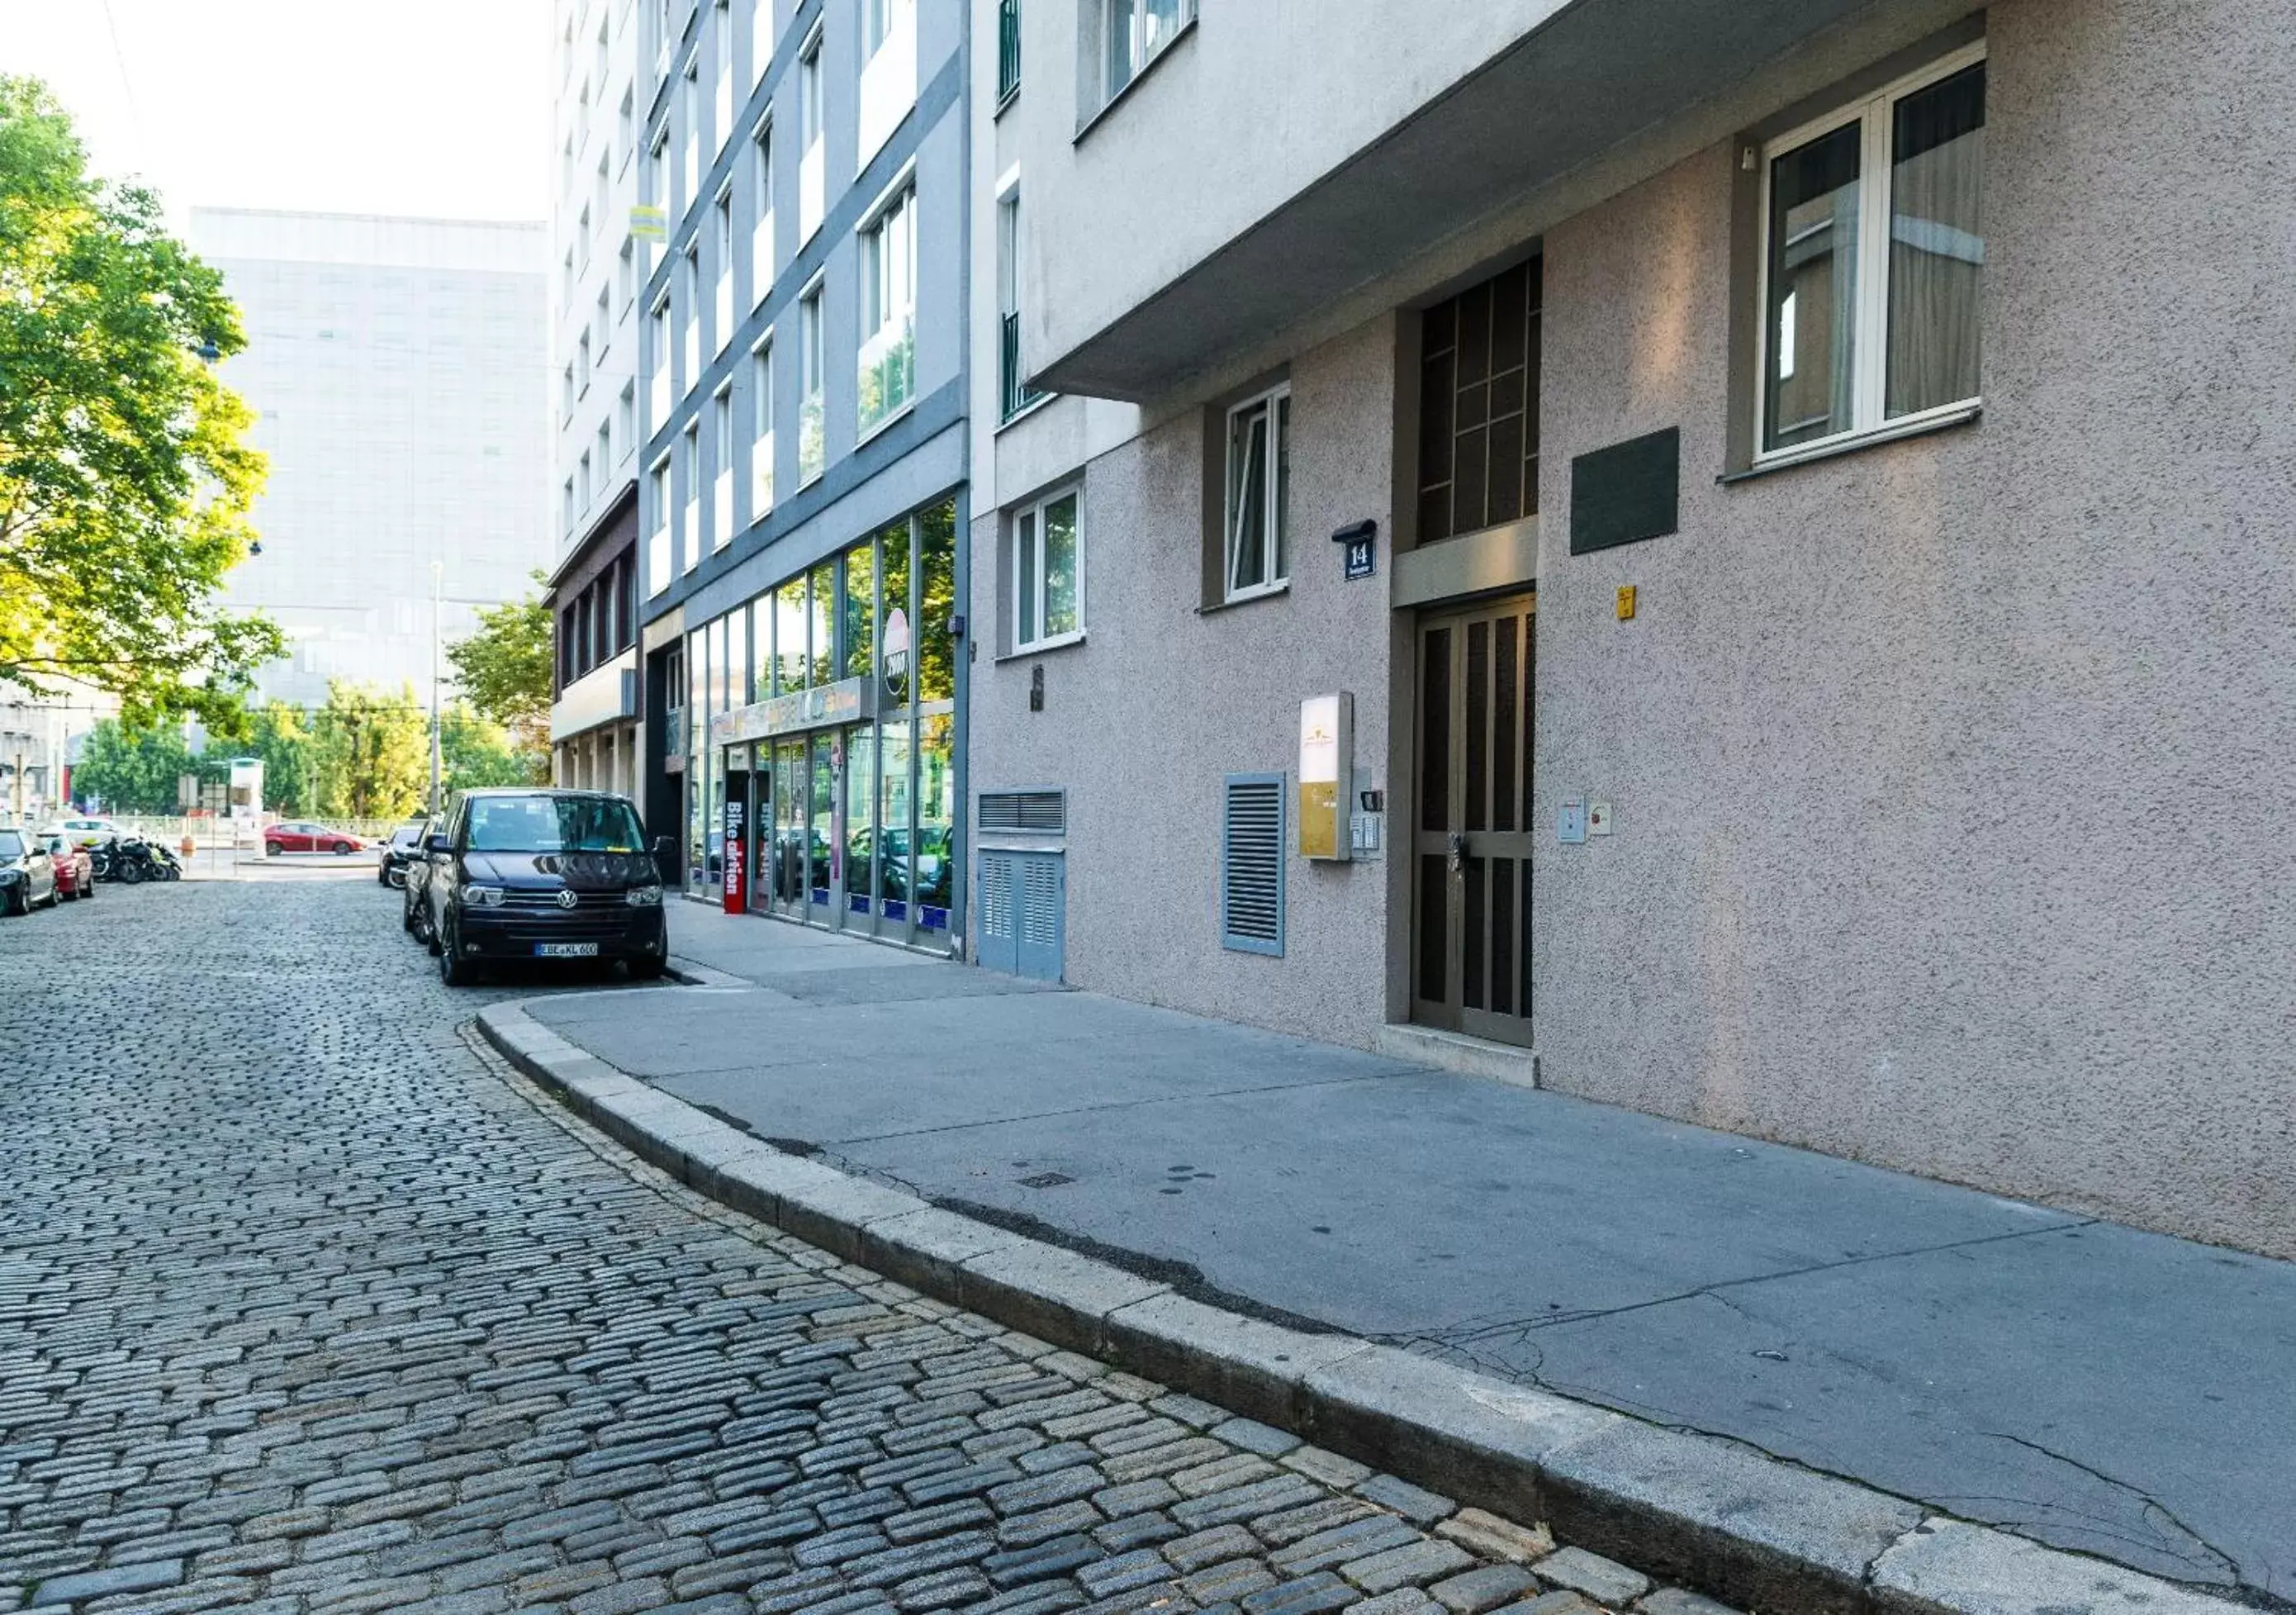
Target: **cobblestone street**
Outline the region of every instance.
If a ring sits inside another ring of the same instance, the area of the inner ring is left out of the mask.
[[[1343,1609],[1570,1611],[1595,1599],[1678,1615],[1715,1608],[1508,1524],[934,1302],[704,1201],[570,1121],[463,1031],[479,1003],[538,990],[531,981],[449,996],[396,923],[397,894],[348,878],[107,889],[97,902],[0,925],[0,1606],[135,1611],[565,1608],[573,1611],[1242,1610],[1261,1615]]]

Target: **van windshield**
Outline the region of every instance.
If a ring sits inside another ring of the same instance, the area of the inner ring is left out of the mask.
[[[470,804],[468,849],[487,852],[566,852],[635,853],[642,849],[642,835],[636,814],[628,803],[611,797],[537,797],[480,798]]]

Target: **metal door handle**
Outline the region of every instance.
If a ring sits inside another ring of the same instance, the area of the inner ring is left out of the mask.
[[[1455,832],[1448,834],[1447,854],[1447,866],[1450,873],[1456,874],[1462,872],[1466,851],[1466,841],[1464,833]]]

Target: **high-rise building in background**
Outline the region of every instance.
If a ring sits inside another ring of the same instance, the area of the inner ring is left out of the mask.
[[[648,726],[644,805],[651,827],[685,830],[686,891],[850,933],[950,951],[964,946],[964,631],[966,389],[964,18],[960,7],[884,0],[824,5],[786,0],[652,0],[644,8],[647,70],[638,121],[642,199],[667,219],[666,241],[649,244],[638,316],[642,415],[640,616]],[[607,0],[561,1],[576,44],[594,37]]]
[[[551,457],[542,385],[548,346],[544,225],[194,208],[189,224],[193,249],[220,271],[242,315],[248,347],[225,364],[224,377],[258,414],[250,439],[269,457],[269,481],[254,511],[263,550],[228,575],[227,602],[271,615],[290,636],[290,656],[261,672],[261,697],[308,705],[324,701],[331,677],[413,687],[427,698],[433,663],[433,562],[445,640],[469,633],[478,608],[521,596],[554,554],[545,497]]]
[[[639,563],[636,470],[641,447],[635,309],[648,260],[631,211],[638,198],[638,99],[645,94],[637,45],[643,30],[629,0],[559,0],[553,62],[555,197],[550,242],[555,484],[552,504],[558,545],[549,597],[556,625],[552,733],[554,777],[560,784],[636,793],[641,745],[636,645]]]

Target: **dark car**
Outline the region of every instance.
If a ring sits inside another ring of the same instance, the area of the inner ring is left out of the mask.
[[[415,857],[405,865],[400,881],[402,894],[402,929],[414,938],[428,945],[432,939],[427,898],[430,863],[427,848],[432,836],[445,834],[447,821],[436,815],[422,823],[415,838]]]
[[[60,890],[55,873],[53,859],[43,840],[18,828],[0,828],[0,914],[20,915],[43,904],[53,908],[60,900]]]
[[[424,857],[423,842],[432,821],[427,815],[414,815],[398,826],[383,846],[378,865],[378,882],[386,886],[403,885],[407,867]]]
[[[660,976],[668,958],[660,866],[646,845],[638,816],[627,799],[604,792],[506,788],[466,791],[453,807],[445,831],[430,838],[425,902],[442,982],[466,985],[485,963],[517,960],[620,960],[640,980]]]

